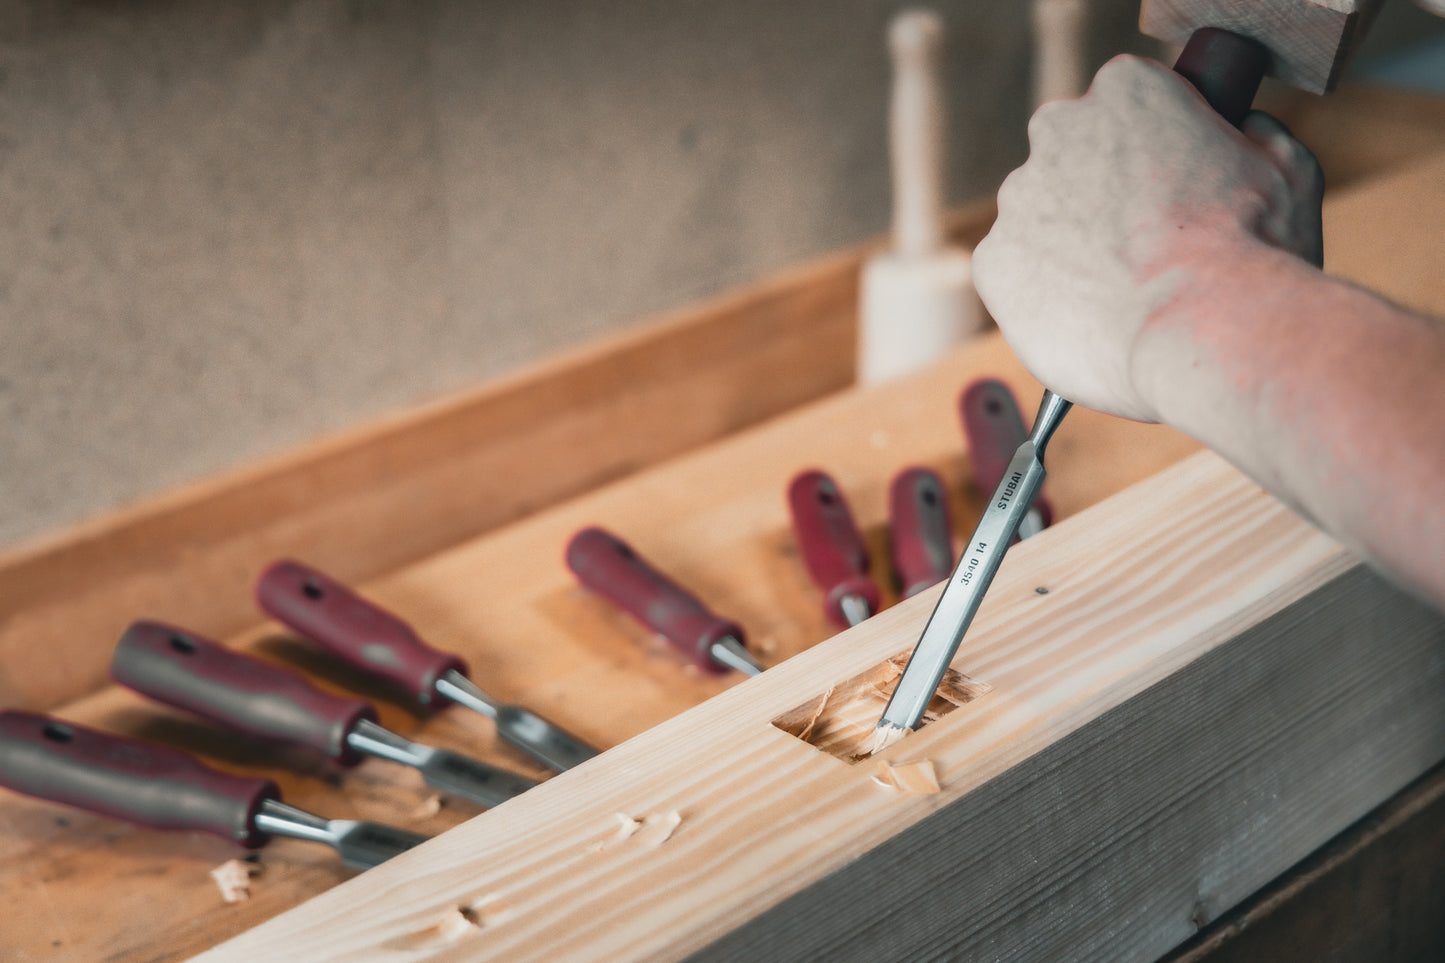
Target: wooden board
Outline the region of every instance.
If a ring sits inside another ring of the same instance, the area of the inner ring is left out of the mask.
[[[853,764],[796,738],[773,723],[829,697],[844,716],[861,700],[875,719],[886,697],[848,688],[913,643],[937,593],[913,599],[539,787],[525,804],[510,803],[202,957],[220,962],[290,954],[309,959],[422,958],[440,950],[474,959],[863,959],[939,954],[963,959],[1154,958],[1445,757],[1445,621],[1358,570],[1337,546],[1208,454],[1201,454],[1023,543],[1008,558],[955,667],[992,689],[883,753],[884,760],[930,762],[943,789],[936,795],[905,795],[874,784],[875,760]],[[499,556],[457,552],[414,581],[441,610],[440,565],[470,585],[488,582]],[[447,937],[437,928],[460,911],[472,924]],[[645,824],[632,838],[614,840],[620,817]],[[670,815],[679,821],[664,834],[647,823]]]
[[[1275,963],[1283,959],[1328,960],[1332,963],[1409,963],[1445,959],[1445,922],[1439,910],[1445,903],[1445,767],[1436,768],[1177,950],[1161,963]]]
[[[1365,33],[1382,0],[1145,0],[1141,7],[1140,28],[1146,34],[1173,44],[1183,45],[1194,31],[1204,26],[1221,28],[1261,41],[1271,53],[1270,73],[1285,83],[1313,93],[1324,93],[1333,89],[1351,53]]]

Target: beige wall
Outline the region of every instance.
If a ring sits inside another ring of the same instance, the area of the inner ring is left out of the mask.
[[[0,0],[0,547],[335,429],[466,387],[545,354],[884,231],[888,205],[884,120],[888,68],[880,36],[895,3],[840,0],[410,2],[406,0],[122,3]],[[1029,62],[1026,4],[1012,0],[953,0],[936,4],[949,20],[953,200],[986,195],[1023,155]],[[1135,0],[1094,2],[1090,62],[1121,48],[1151,49],[1134,35]]]

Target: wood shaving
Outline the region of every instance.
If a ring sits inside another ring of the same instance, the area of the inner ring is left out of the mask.
[[[638,844],[650,848],[655,848],[668,840],[681,822],[680,812],[676,810],[671,810],[663,814],[651,813],[644,817],[641,829],[637,836]]]
[[[872,777],[873,781],[883,787],[909,794],[937,794],[940,788],[932,762],[925,760],[904,764],[894,765],[885,760],[879,760],[877,768]]]
[[[447,913],[431,927],[419,934],[432,942],[452,943],[475,932],[480,928],[463,908],[455,908]]]
[[[892,726],[878,726],[871,729],[867,740],[854,754],[854,759],[863,759],[882,751],[915,730],[902,730]]]
[[[636,836],[638,846],[653,848],[660,845],[668,839],[681,821],[680,813],[675,809],[664,813],[650,813],[639,820],[622,813],[613,814],[620,824],[613,834],[593,844],[590,851],[599,853],[613,848]]]
[[[936,696],[956,706],[960,706],[991,691],[991,685],[973,679],[953,669],[948,669],[940,683]]]
[[[461,913],[478,928],[485,928],[497,925],[514,915],[513,906],[495,895],[487,895],[461,909]]]
[[[441,796],[437,794],[432,794],[427,797],[410,813],[408,818],[414,822],[424,821],[435,816],[441,811],[443,803]]]
[[[961,705],[991,691],[992,685],[975,680],[952,668],[947,668],[942,678],[936,695],[955,705]],[[885,663],[884,672],[874,683],[875,690],[879,692],[886,698],[891,696],[891,690],[887,688],[901,676],[912,655],[898,655]]]
[[[447,909],[439,919],[424,928],[404,934],[381,944],[383,949],[402,952],[431,951],[456,943],[485,929],[497,925],[513,915],[512,906],[495,895],[487,895],[467,904]]]
[[[615,846],[634,835],[641,827],[642,823],[623,813],[613,813],[614,817],[619,823],[613,834],[597,842],[590,848],[592,852],[602,852]]]
[[[250,896],[250,879],[261,871],[259,866],[241,859],[231,859],[210,871],[210,876],[215,882],[225,903],[232,904],[247,901]]]
[[[816,707],[808,718],[802,729],[797,735],[800,740],[808,742],[834,691],[834,687],[830,687],[821,697]]]

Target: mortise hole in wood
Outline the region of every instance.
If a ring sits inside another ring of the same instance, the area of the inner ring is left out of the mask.
[[[869,757],[860,753],[870,738],[907,663],[910,653],[904,653],[833,687],[821,695],[774,719],[772,725],[820,750],[851,764]],[[949,669],[918,729],[922,728],[990,691],[991,685],[970,678],[953,669]]]

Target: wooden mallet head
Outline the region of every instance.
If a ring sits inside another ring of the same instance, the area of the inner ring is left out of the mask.
[[[1315,93],[1325,93],[1333,89],[1347,59],[1369,25],[1382,0],[1143,0],[1139,27],[1146,34],[1169,43],[1185,44],[1197,28],[1217,27],[1261,42],[1270,52],[1269,74],[1290,85]]]

